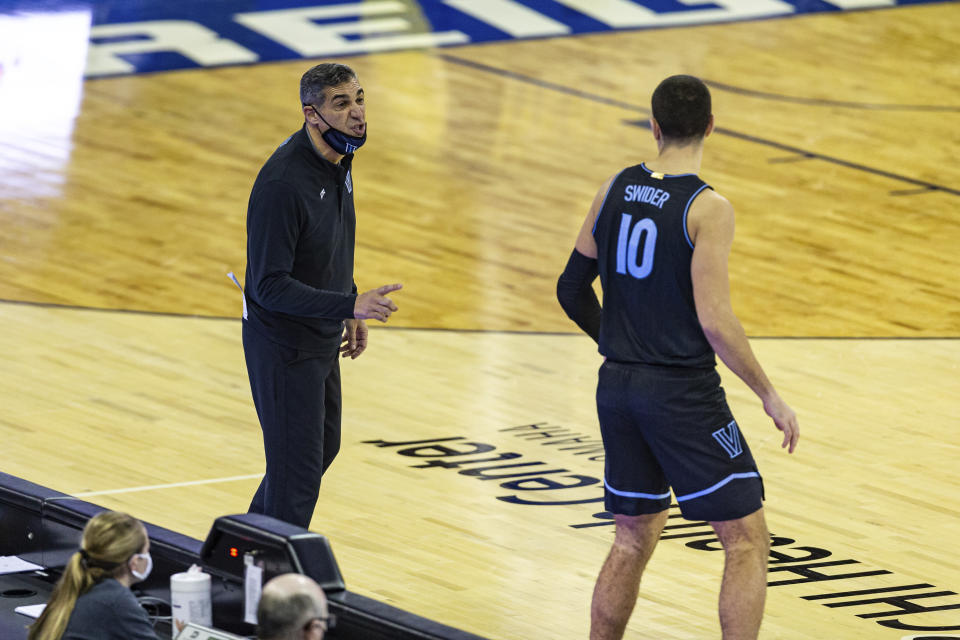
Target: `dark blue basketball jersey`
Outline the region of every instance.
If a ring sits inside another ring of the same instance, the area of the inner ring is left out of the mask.
[[[599,342],[599,352],[614,362],[705,368],[716,366],[715,355],[700,326],[695,308],[690,268],[693,249],[687,230],[687,215],[693,199],[702,191],[710,187],[694,174],[666,175],[652,172],[642,164],[624,169],[614,180],[599,211],[593,232],[598,250],[598,266],[603,290],[602,317]]]

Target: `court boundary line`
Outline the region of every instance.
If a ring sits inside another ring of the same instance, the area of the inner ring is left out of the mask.
[[[67,498],[61,499],[82,498],[105,495],[112,495],[145,491],[193,486],[222,483],[261,478],[263,477],[263,473],[200,480],[187,481],[154,485],[148,485],[133,487],[73,493]]]
[[[118,308],[100,307],[63,303],[0,298],[0,305],[6,304],[68,310],[115,313],[191,319],[212,320],[241,320],[240,315],[232,316],[202,315],[178,312]]]
[[[100,313],[115,313],[174,318],[175,319],[193,319],[215,321],[241,321],[240,316],[208,316],[170,312],[143,310],[106,308],[22,300],[0,299],[0,307],[4,304]],[[546,331],[528,330],[436,327],[412,327],[371,324],[370,327],[376,330],[459,333],[546,336],[587,336],[578,331]],[[914,336],[832,336],[828,335],[806,336],[748,335],[748,339],[767,340],[960,340],[960,335]]]
[[[960,113],[960,106],[944,105],[880,103],[861,102],[796,96],[756,90],[707,79],[702,79],[709,87],[719,90],[759,99],[811,106],[849,108],[870,111],[910,111]]]
[[[939,191],[960,197],[960,190],[932,183],[835,157],[721,127],[716,127],[714,133],[731,137],[820,160],[846,168],[926,188],[931,191]],[[599,103],[623,108],[650,116],[651,112],[647,108],[553,82],[529,76],[525,74],[445,53],[436,53],[435,57],[448,62],[498,76],[510,78],[524,83]]]

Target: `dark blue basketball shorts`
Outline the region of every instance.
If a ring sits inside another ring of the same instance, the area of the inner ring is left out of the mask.
[[[662,511],[669,507],[671,487],[684,517],[691,520],[719,521],[736,519],[750,514],[762,506],[763,486],[756,464],[729,408],[717,371],[606,362],[600,367],[597,395],[599,421],[605,448],[605,508],[612,513],[632,516]]]

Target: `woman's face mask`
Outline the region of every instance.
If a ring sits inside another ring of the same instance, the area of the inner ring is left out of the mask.
[[[133,558],[142,558],[146,560],[146,567],[142,573],[131,567],[131,574],[139,581],[143,581],[147,579],[152,571],[153,565],[152,558],[149,552],[145,553],[139,553],[134,555]]]

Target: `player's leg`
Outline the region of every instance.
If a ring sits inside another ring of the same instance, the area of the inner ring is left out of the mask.
[[[746,516],[735,520],[710,522],[725,550],[725,563],[719,601],[719,613],[723,640],[752,640],[757,638],[762,619],[765,601],[767,578],[767,566],[769,551],[769,536],[762,508]]]
[[[642,411],[648,381],[631,367],[606,362],[600,369],[597,392],[598,417],[605,448],[605,464],[604,477],[606,509],[615,515],[615,539],[596,583],[591,608],[591,640],[621,639],[636,602],[640,580],[666,522],[670,493],[663,471],[642,435],[638,423],[651,420]]]
[[[762,616],[765,594],[765,578],[769,539],[763,516],[763,483],[750,449],[728,407],[716,371],[661,373],[661,385],[683,400],[672,404],[671,428],[659,430],[647,438],[672,487],[684,518],[695,521],[706,521],[712,524],[725,550],[726,560],[720,600],[721,622],[724,640],[756,638]]]
[[[642,574],[654,550],[667,519],[667,510],[656,513],[633,516],[615,515],[616,530],[614,542],[603,566],[594,589],[591,610],[590,640],[618,640],[622,637],[637,599]]]

